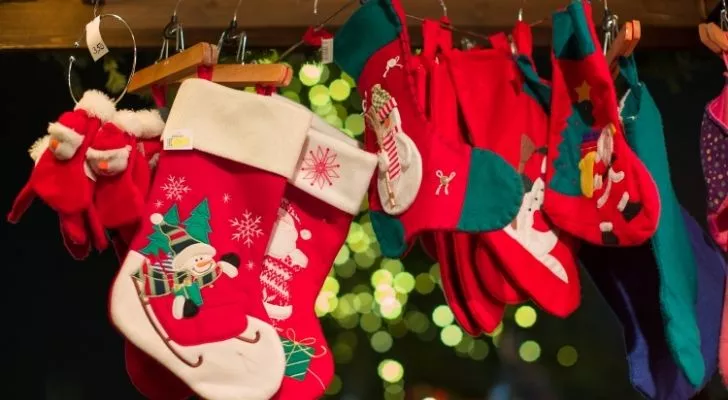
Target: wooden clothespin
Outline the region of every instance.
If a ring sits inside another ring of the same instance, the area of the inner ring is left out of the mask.
[[[607,52],[606,58],[613,78],[616,78],[619,72],[619,57],[629,57],[634,51],[641,37],[641,23],[637,20],[633,20],[625,23],[619,31],[616,38],[612,43]]]
[[[728,35],[716,24],[712,22],[700,23],[698,27],[701,42],[714,53],[719,54],[728,51]]]
[[[128,91],[131,93],[137,93],[142,92],[150,88],[154,85],[162,85],[174,83],[180,79],[196,72],[199,66],[211,66],[216,64],[218,59],[218,52],[216,46],[204,42],[197,44],[166,59],[160,61],[135,73],[130,83]]]

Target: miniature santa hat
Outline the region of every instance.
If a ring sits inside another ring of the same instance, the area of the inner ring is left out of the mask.
[[[110,98],[100,91],[94,90],[87,90],[73,110],[62,114],[57,121],[49,124],[48,131],[50,138],[48,145],[48,149],[60,160],[67,160],[73,157],[83,142],[86,133],[88,133],[90,120],[95,118],[105,122],[112,118],[115,112],[115,104]]]
[[[299,232],[299,237],[304,240],[309,240],[312,236],[311,232],[307,229],[303,229],[299,231],[298,226],[300,226],[301,221],[295,210],[290,203],[290,202],[284,199],[281,204],[279,212],[279,218],[278,223],[281,223],[289,225]]]
[[[163,216],[157,212],[151,215],[150,219],[153,224],[159,226],[161,232],[168,238],[173,258],[173,268],[178,269],[184,262],[197,255],[205,255],[214,256],[216,252],[215,248],[192,237],[181,227],[169,224],[165,221]]]
[[[129,156],[131,149],[130,136],[139,134],[143,130],[143,126],[133,111],[127,110],[120,110],[115,114],[111,120],[103,125],[97,133],[90,147],[87,151],[86,155],[90,165],[96,174],[109,176],[118,174],[126,169],[128,165]]]

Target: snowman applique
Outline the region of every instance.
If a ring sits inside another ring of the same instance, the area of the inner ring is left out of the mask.
[[[206,286],[211,284],[223,274],[231,278],[237,277],[240,260],[237,254],[229,253],[222,256],[219,261],[215,261],[216,249],[210,245],[197,240],[190,235],[183,228],[167,223],[161,214],[156,213],[151,215],[151,221],[168,238],[172,257],[171,264],[174,284],[170,291],[174,294],[174,300],[172,306],[172,313],[175,319],[191,318],[196,315],[203,304],[201,289]]]
[[[269,317],[274,320],[286,320],[292,315],[293,309],[291,302],[290,283],[296,272],[308,267],[308,257],[297,246],[298,239],[309,240],[312,236],[310,231],[306,229],[300,229],[301,222],[295,210],[288,201],[284,199],[278,211],[278,216],[274,225],[264,260],[260,280],[263,287],[263,303]]]

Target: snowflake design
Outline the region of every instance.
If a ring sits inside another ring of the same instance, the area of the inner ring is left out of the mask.
[[[255,263],[251,260],[250,260],[245,264],[246,268],[250,271],[252,271],[255,266]]]
[[[184,177],[174,177],[176,176],[168,176],[167,181],[162,187],[168,200],[182,200],[183,196],[190,191],[191,191],[190,187],[185,184],[186,182]]]
[[[263,232],[260,226],[261,220],[261,216],[254,216],[250,211],[246,210],[243,214],[241,219],[235,218],[229,220],[231,226],[235,231],[232,236],[232,240],[239,241],[242,239],[244,244],[250,248],[254,243],[255,238],[262,236]]]
[[[154,204],[155,208],[158,209],[162,207],[163,206],[163,202],[161,200],[157,200]]]
[[[311,150],[308,155],[304,158],[301,170],[307,173],[302,179],[311,181],[311,186],[318,184],[321,190],[326,184],[333,185],[333,180],[341,177],[336,171],[342,166],[336,162],[337,154],[328,148],[324,149],[318,145],[316,151]]]
[[[228,204],[231,199],[231,196],[227,193],[226,192],[223,196],[223,202],[224,204]]]

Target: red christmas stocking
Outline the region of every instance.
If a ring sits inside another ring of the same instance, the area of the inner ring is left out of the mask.
[[[650,174],[625,141],[623,129],[619,116],[615,90],[610,73],[592,22],[590,2],[573,0],[566,10],[553,14],[553,90],[544,209],[556,226],[592,244],[612,246],[631,246],[640,244],[651,238],[656,229],[660,210],[659,198],[655,184]]]
[[[165,125],[157,111],[134,111],[124,110],[116,113],[113,119],[99,130],[87,152],[87,161],[97,177],[94,200],[95,207],[99,214],[101,223],[107,228],[112,229],[138,223],[142,213],[150,180],[149,165],[138,145],[138,138],[159,138]]]
[[[85,152],[101,124],[112,117],[115,112],[115,105],[106,95],[98,91],[90,90],[85,93],[72,112],[64,112],[56,122],[50,124],[48,130],[49,136],[37,142],[31,152],[36,164],[28,182],[16,198],[8,218],[10,222],[17,223],[37,195],[59,214],[62,237],[67,248],[74,258],[81,259],[85,258],[90,250],[89,230],[94,243],[99,250],[105,249],[107,245],[105,234],[92,207],[93,183],[93,174],[88,168],[85,162]]]
[[[337,254],[347,235],[353,216],[357,214],[377,164],[376,156],[357,148],[357,142],[327,125],[322,131],[329,131],[328,135],[317,130],[310,131],[298,170],[292,184],[287,187],[269,243],[260,278],[263,289],[262,299],[268,315],[281,336],[287,363],[284,382],[274,399],[288,400],[321,398],[334,375],[333,358],[314,311],[315,300]]]
[[[457,88],[457,93],[474,146],[491,149],[506,158],[521,174],[527,192],[518,215],[511,224],[501,230],[481,234],[482,245],[488,248],[479,252],[480,257],[491,252],[499,266],[507,272],[511,280],[539,305],[547,311],[558,316],[567,316],[580,305],[580,283],[575,258],[575,241],[569,235],[557,231],[541,210],[544,199],[544,176],[547,163],[546,154],[548,120],[544,102],[549,99],[540,92],[551,90],[539,80],[531,60],[531,29],[526,23],[518,23],[512,34],[512,46],[504,34],[491,36],[492,49],[464,52],[450,51],[448,64]],[[526,297],[504,285],[492,289],[504,288],[499,292],[494,289],[494,296],[509,303],[525,301]],[[488,75],[477,72],[488,70]],[[503,115],[513,116],[504,120]]]
[[[461,126],[455,89],[449,75],[442,53],[448,52],[452,47],[451,32],[441,27],[441,22],[428,20],[423,23],[423,33],[424,41],[423,52],[419,58],[422,62],[424,72],[417,75],[425,77],[426,82],[423,86],[427,88],[428,117],[436,131],[444,138],[455,143],[466,144]],[[502,319],[504,312],[504,304],[495,300],[486,294],[481,266],[475,264],[475,237],[469,234],[445,232],[435,233],[435,239],[438,243],[438,254],[441,266],[452,260],[456,261],[452,265],[456,270],[462,288],[466,306],[471,318],[478,326],[478,334],[483,331],[488,332],[494,331]],[[485,267],[495,268],[492,264]],[[445,296],[453,296],[447,292]]]
[[[492,152],[445,140],[432,129],[417,103],[418,96],[410,61],[410,45],[404,23],[404,13],[398,1],[378,0],[368,2],[359,8],[337,33],[335,41],[337,62],[348,74],[357,79],[360,92],[365,102],[365,115],[369,125],[365,136],[377,138],[380,164],[376,187],[382,212],[373,207],[371,218],[384,255],[390,257],[398,257],[405,251],[413,238],[423,231],[461,231],[478,232],[503,228],[516,214],[523,194],[522,184],[514,169]],[[362,35],[375,30],[377,35]]]
[[[169,369],[203,398],[267,399],[274,395],[282,382],[285,365],[283,348],[278,334],[270,324],[261,300],[262,290],[258,279],[265,251],[287,180],[293,176],[311,123],[310,114],[267,97],[234,90],[201,79],[189,79],[181,85],[165,128],[164,140],[168,147],[161,156],[143,214],[145,218],[113,285],[110,301],[111,320],[129,341]],[[180,144],[194,144],[191,150],[174,150]]]

